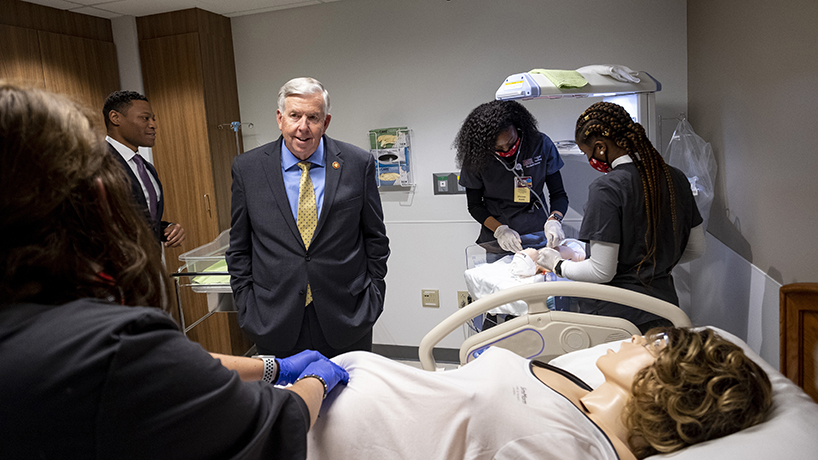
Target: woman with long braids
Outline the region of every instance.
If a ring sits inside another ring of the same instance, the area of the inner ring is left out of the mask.
[[[520,235],[544,231],[549,247],[557,247],[564,237],[561,222],[568,207],[568,200],[559,171],[564,164],[554,144],[548,136],[538,131],[536,119],[520,104],[513,101],[493,101],[479,105],[468,115],[455,139],[456,159],[461,171],[459,182],[466,190],[469,214],[482,226],[476,243],[482,243],[496,240],[502,249],[513,252],[522,251]],[[551,208],[550,213],[543,194],[547,186]]]
[[[589,244],[590,257],[581,262],[562,260],[558,252],[545,248],[540,251],[538,264],[562,277],[579,281],[603,283],[647,294],[677,305],[678,299],[671,274],[674,265],[700,257],[705,246],[702,222],[687,179],[681,171],[665,163],[646,135],[644,128],[633,120],[624,108],[612,103],[600,102],[592,105],[576,121],[575,141],[595,169],[606,174],[591,183],[579,238]],[[580,312],[627,318],[643,331],[658,325],[670,325],[668,321],[646,312],[610,302],[579,299]]]

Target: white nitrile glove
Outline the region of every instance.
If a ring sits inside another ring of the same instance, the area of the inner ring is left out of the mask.
[[[516,253],[522,251],[520,234],[506,225],[501,225],[495,230],[494,235],[498,242],[498,243],[503,250]]]
[[[560,252],[554,249],[546,247],[539,250],[538,254],[537,264],[548,271],[553,272],[557,263],[561,260]]]
[[[554,219],[550,219],[545,222],[544,228],[544,233],[547,240],[547,248],[556,248],[565,238],[564,232],[562,226],[560,222]]]

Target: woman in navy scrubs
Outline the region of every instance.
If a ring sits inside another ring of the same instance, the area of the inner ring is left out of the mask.
[[[544,231],[549,247],[556,247],[564,237],[561,222],[568,207],[568,200],[559,171],[564,164],[554,144],[548,136],[538,131],[536,119],[520,104],[513,101],[493,101],[479,105],[468,115],[455,139],[456,159],[461,171],[459,182],[466,190],[469,213],[482,225],[477,244],[496,240],[502,249],[512,252],[522,251],[520,235]],[[551,207],[550,212],[543,192],[547,186]]]

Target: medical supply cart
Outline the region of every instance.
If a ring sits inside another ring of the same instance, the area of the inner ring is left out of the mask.
[[[252,342],[246,338],[238,325],[237,314],[232,294],[225,256],[226,251],[229,246],[229,229],[224,231],[213,241],[180,255],[179,260],[184,264],[172,275],[175,284],[178,312],[182,329],[190,339],[199,343],[208,351],[236,355],[245,355],[253,346]],[[194,293],[207,295],[207,311],[186,311],[182,304],[182,289],[189,289]]]

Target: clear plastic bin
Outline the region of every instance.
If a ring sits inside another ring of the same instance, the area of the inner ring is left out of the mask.
[[[185,264],[177,270],[177,274],[187,274],[188,282],[181,285],[190,287],[195,293],[231,293],[230,281],[225,258],[226,251],[229,246],[229,239],[230,229],[222,232],[216,239],[211,242],[179,255],[179,260]]]

